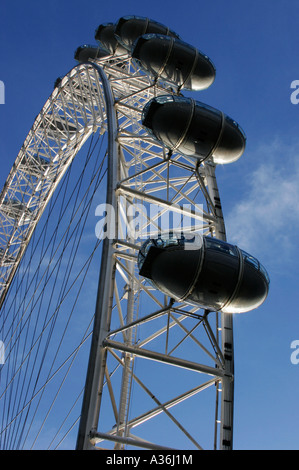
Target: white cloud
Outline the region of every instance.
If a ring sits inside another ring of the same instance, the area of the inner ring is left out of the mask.
[[[273,252],[278,256],[292,256],[297,245],[299,224],[299,142],[292,145],[286,145],[276,140],[268,146],[258,148],[255,154],[261,156],[262,163],[246,176],[248,186],[226,218],[226,223],[229,239],[244,249],[258,256],[261,254],[263,259],[273,259]]]

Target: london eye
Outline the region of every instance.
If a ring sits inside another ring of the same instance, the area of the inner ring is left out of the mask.
[[[233,316],[259,307],[268,295],[269,277],[259,260],[228,241],[216,175],[218,165],[228,165],[242,157],[246,143],[245,133],[233,118],[201,101],[184,95],[185,90],[197,93],[213,85],[216,69],[210,58],[166,26],[147,18],[126,15],[114,23],[102,23],[95,32],[96,45],[83,44],[75,52],[76,65],[64,76],[56,80],[53,92],[37,116],[12,167],[0,196],[0,325],[6,358],[1,365],[1,449],[55,449],[59,448],[94,449],[232,449],[234,412],[234,355]]]

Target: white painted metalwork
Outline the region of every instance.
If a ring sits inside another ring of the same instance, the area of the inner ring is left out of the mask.
[[[232,317],[202,310],[184,303],[173,302],[139,277],[136,262],[139,247],[146,237],[165,229],[171,213],[173,229],[184,220],[184,230],[191,230],[225,239],[225,229],[213,163],[210,159],[199,165],[194,159],[164,149],[143,127],[140,120],[144,105],[156,95],[180,93],[175,87],[153,79],[141,71],[128,55],[112,56],[78,65],[62,79],[36,119],[10,173],[0,198],[0,270],[1,304],[8,292],[14,273],[45,207],[70,163],[89,136],[95,132],[108,133],[108,159],[107,202],[114,211],[113,238],[104,238],[101,271],[92,344],[77,445],[77,449],[107,448],[111,442],[115,449],[133,446],[150,449],[173,448],[211,448],[228,449],[232,448],[233,416],[233,334]],[[206,425],[205,395],[201,406],[201,397],[208,393],[210,425]],[[187,402],[191,402],[185,415],[184,406]],[[138,219],[138,209],[144,213]]]

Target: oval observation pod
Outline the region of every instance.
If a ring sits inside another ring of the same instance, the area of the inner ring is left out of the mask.
[[[227,313],[241,313],[255,309],[263,303],[267,296],[269,288],[269,278],[267,272],[257,260],[233,245],[214,238],[190,234],[181,236],[174,236],[167,238],[148,239],[140,249],[138,256],[138,265],[140,275],[148,279],[158,290],[175,299],[213,311],[221,311]]]
[[[130,51],[135,41],[140,36],[151,33],[157,33],[168,36],[179,38],[177,34],[166,26],[162,24],[145,17],[133,16],[125,16],[120,18],[116,24],[115,31],[115,35],[120,43],[128,50]]]
[[[142,118],[142,123],[155,137],[161,144],[161,142],[172,151],[176,151],[184,155],[189,156],[201,161],[211,157],[216,164],[222,164],[234,162],[239,159],[245,150],[246,140],[245,134],[237,123],[229,117],[225,115],[220,111],[207,105],[189,98],[178,96],[164,95],[151,99],[144,108]]]
[[[169,82],[187,90],[199,91],[207,88],[214,82],[216,70],[213,64],[207,56],[194,47],[176,38],[172,37],[155,34],[147,34],[138,38],[132,49],[132,56],[139,64],[142,68],[155,77]]]
[[[77,48],[74,55],[75,60],[79,62],[85,62],[89,60],[90,59],[98,59],[106,57],[110,55],[109,51],[99,46],[86,45],[82,45]]]
[[[95,38],[100,44],[102,48],[108,50],[109,53],[113,55],[118,55],[127,54],[128,51],[120,44],[115,35],[115,23],[105,23],[100,25],[97,29],[95,33]]]

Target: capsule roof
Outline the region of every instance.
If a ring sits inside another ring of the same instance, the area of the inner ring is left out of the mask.
[[[96,30],[95,34],[95,38],[100,44],[102,48],[108,50],[110,54],[117,55],[127,54],[128,50],[123,47],[117,39],[115,35],[115,23],[105,23],[100,25]]]
[[[127,50],[131,51],[132,46],[139,36],[150,33],[159,33],[168,36],[179,38],[179,37],[174,31],[170,30],[167,26],[145,17],[135,16],[125,16],[120,18],[116,24],[115,31],[115,35],[118,40]]]
[[[194,47],[184,42],[177,38],[159,34],[146,34],[139,37],[136,41],[132,49],[132,56],[139,64],[142,68],[155,77],[169,82],[181,88],[196,91],[202,90],[207,88],[214,82],[216,71],[214,66],[209,57]]]
[[[140,275],[145,277],[160,291],[177,300],[186,302],[213,311],[222,311],[226,313],[240,313],[252,310],[260,306],[267,297],[269,288],[269,277],[265,269],[258,260],[236,246],[215,238],[192,235],[188,237],[182,236],[162,237],[147,240],[140,249],[138,256],[138,264]]]
[[[211,158],[215,163],[220,164],[229,163],[235,161],[240,158],[245,149],[246,141],[246,137],[240,126],[232,119],[220,111],[212,107],[193,99],[180,96],[170,95],[164,95],[151,99],[144,108],[142,118],[142,123],[155,137],[160,142],[170,149],[178,152],[184,155],[189,156],[201,161]]]
[[[108,50],[101,47],[102,46],[82,45],[77,48],[74,55],[75,60],[79,62],[85,62],[89,60],[90,59],[97,59],[109,56],[110,54]]]

